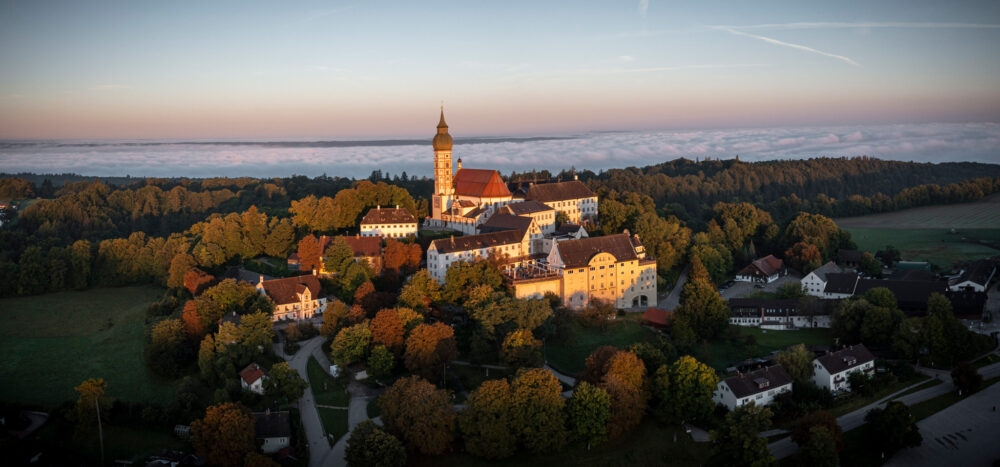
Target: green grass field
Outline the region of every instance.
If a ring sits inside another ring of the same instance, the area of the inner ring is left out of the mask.
[[[0,398],[4,401],[52,406],[76,398],[75,386],[89,378],[103,378],[108,384],[108,395],[125,401],[167,403],[172,399],[174,391],[169,383],[157,380],[147,369],[143,358],[145,309],[162,296],[163,289],[151,286],[94,289],[80,292],[62,292],[37,296],[0,299],[0,317],[6,324],[0,330],[0,381]]]
[[[343,436],[349,432],[348,410],[344,409],[335,409],[318,407],[317,409],[325,432],[329,435],[333,435],[333,439],[327,438],[331,446]]]
[[[545,351],[548,362],[556,368],[570,375],[574,375],[584,371],[586,358],[600,346],[607,345],[624,348],[634,343],[652,340],[655,335],[653,331],[638,324],[635,320],[619,319],[608,327],[606,331],[581,326],[576,323],[572,324],[573,333],[571,337],[562,342],[548,342]]]
[[[320,405],[326,405],[340,407],[347,407],[349,403],[349,396],[346,391],[346,387],[341,383],[324,371],[315,358],[310,357],[307,366],[307,373],[316,403]]]
[[[756,339],[756,355],[747,355],[744,346],[730,342],[712,342],[710,365],[717,370],[723,371],[731,364],[748,358],[769,355],[772,351],[783,350],[792,345],[800,344],[813,345],[831,345],[833,341],[829,329],[820,328],[778,331],[747,327],[739,327],[742,336],[750,335]]]
[[[930,206],[874,215],[835,219],[837,225],[849,231],[860,249],[874,252],[891,244],[901,251],[903,260],[928,261],[944,269],[950,269],[955,262],[981,258],[1000,254],[1000,194],[994,194],[979,201],[959,204]],[[955,229],[956,233],[952,234],[950,229]]]

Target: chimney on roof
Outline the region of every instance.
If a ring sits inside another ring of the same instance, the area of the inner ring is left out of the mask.
[[[457,160],[457,170],[461,170],[462,168],[462,160],[463,159],[459,158]]]
[[[626,236],[630,236],[630,231],[628,229],[624,229],[623,232]]]
[[[574,174],[573,177],[574,180],[578,180],[578,175],[576,174]]]

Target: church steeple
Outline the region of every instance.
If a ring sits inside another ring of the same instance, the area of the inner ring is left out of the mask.
[[[443,112],[443,105],[442,105],[439,124],[437,126],[437,133],[433,139],[433,146],[435,151],[451,151],[453,144],[452,138],[448,131],[448,125],[446,124]]]

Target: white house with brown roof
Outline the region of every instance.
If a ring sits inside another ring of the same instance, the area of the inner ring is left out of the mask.
[[[855,372],[863,372],[871,375],[874,371],[874,355],[862,344],[845,347],[838,351],[832,352],[813,360],[813,380],[817,386],[833,391],[850,390],[849,375]]]
[[[726,379],[719,382],[713,394],[713,399],[716,403],[724,405],[731,410],[748,404],[752,402],[757,406],[769,405],[781,394],[792,391],[793,380],[781,365],[773,365],[748,373],[743,373]]]
[[[436,239],[431,242],[426,253],[428,271],[433,278],[443,283],[449,266],[460,261],[474,262],[492,257],[500,259],[506,262],[521,261],[529,256],[531,238],[527,231],[515,230],[502,230],[494,232],[442,239]]]
[[[239,373],[242,389],[261,395],[265,394],[263,385],[267,377],[266,371],[261,366],[256,363],[251,363]]]
[[[753,261],[736,274],[735,281],[763,283],[770,283],[785,275],[785,268],[782,260],[777,258],[772,255],[765,256],[767,257],[757,259]]]
[[[407,210],[398,206],[394,208],[384,208],[380,206],[368,211],[360,223],[360,235],[370,237],[401,238],[413,236],[417,234],[418,227],[416,218]]]
[[[268,410],[264,412],[258,412],[252,413],[254,420],[254,425],[255,439],[261,441],[261,451],[266,454],[273,454],[289,446],[291,437],[291,428],[289,411],[273,411]]]
[[[300,320],[312,318],[316,313],[321,313],[325,308],[327,301],[326,297],[322,296],[322,288],[317,277],[313,274],[265,281],[262,275],[256,287],[259,292],[268,296],[274,302],[275,306],[273,317],[274,321],[285,320]]]
[[[587,221],[596,220],[598,216],[598,196],[584,184],[576,179],[571,181],[536,184],[530,186],[525,193],[525,201],[536,201],[544,204],[559,212],[565,213],[569,222],[578,224]]]
[[[841,268],[831,261],[808,273],[801,281],[805,293],[817,297],[824,298],[824,292],[828,279],[827,275],[842,272]]]

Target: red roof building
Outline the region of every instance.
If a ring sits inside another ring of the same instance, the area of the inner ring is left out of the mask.
[[[643,314],[641,320],[645,324],[662,329],[669,325],[673,318],[673,311],[655,308],[648,308]]]
[[[455,195],[460,196],[479,198],[510,198],[512,195],[498,172],[494,170],[474,169],[461,168],[455,173],[454,180]]]
[[[769,283],[777,279],[785,274],[785,268],[782,260],[777,258],[772,255],[765,256],[767,257],[757,259],[737,273],[735,281]]]

